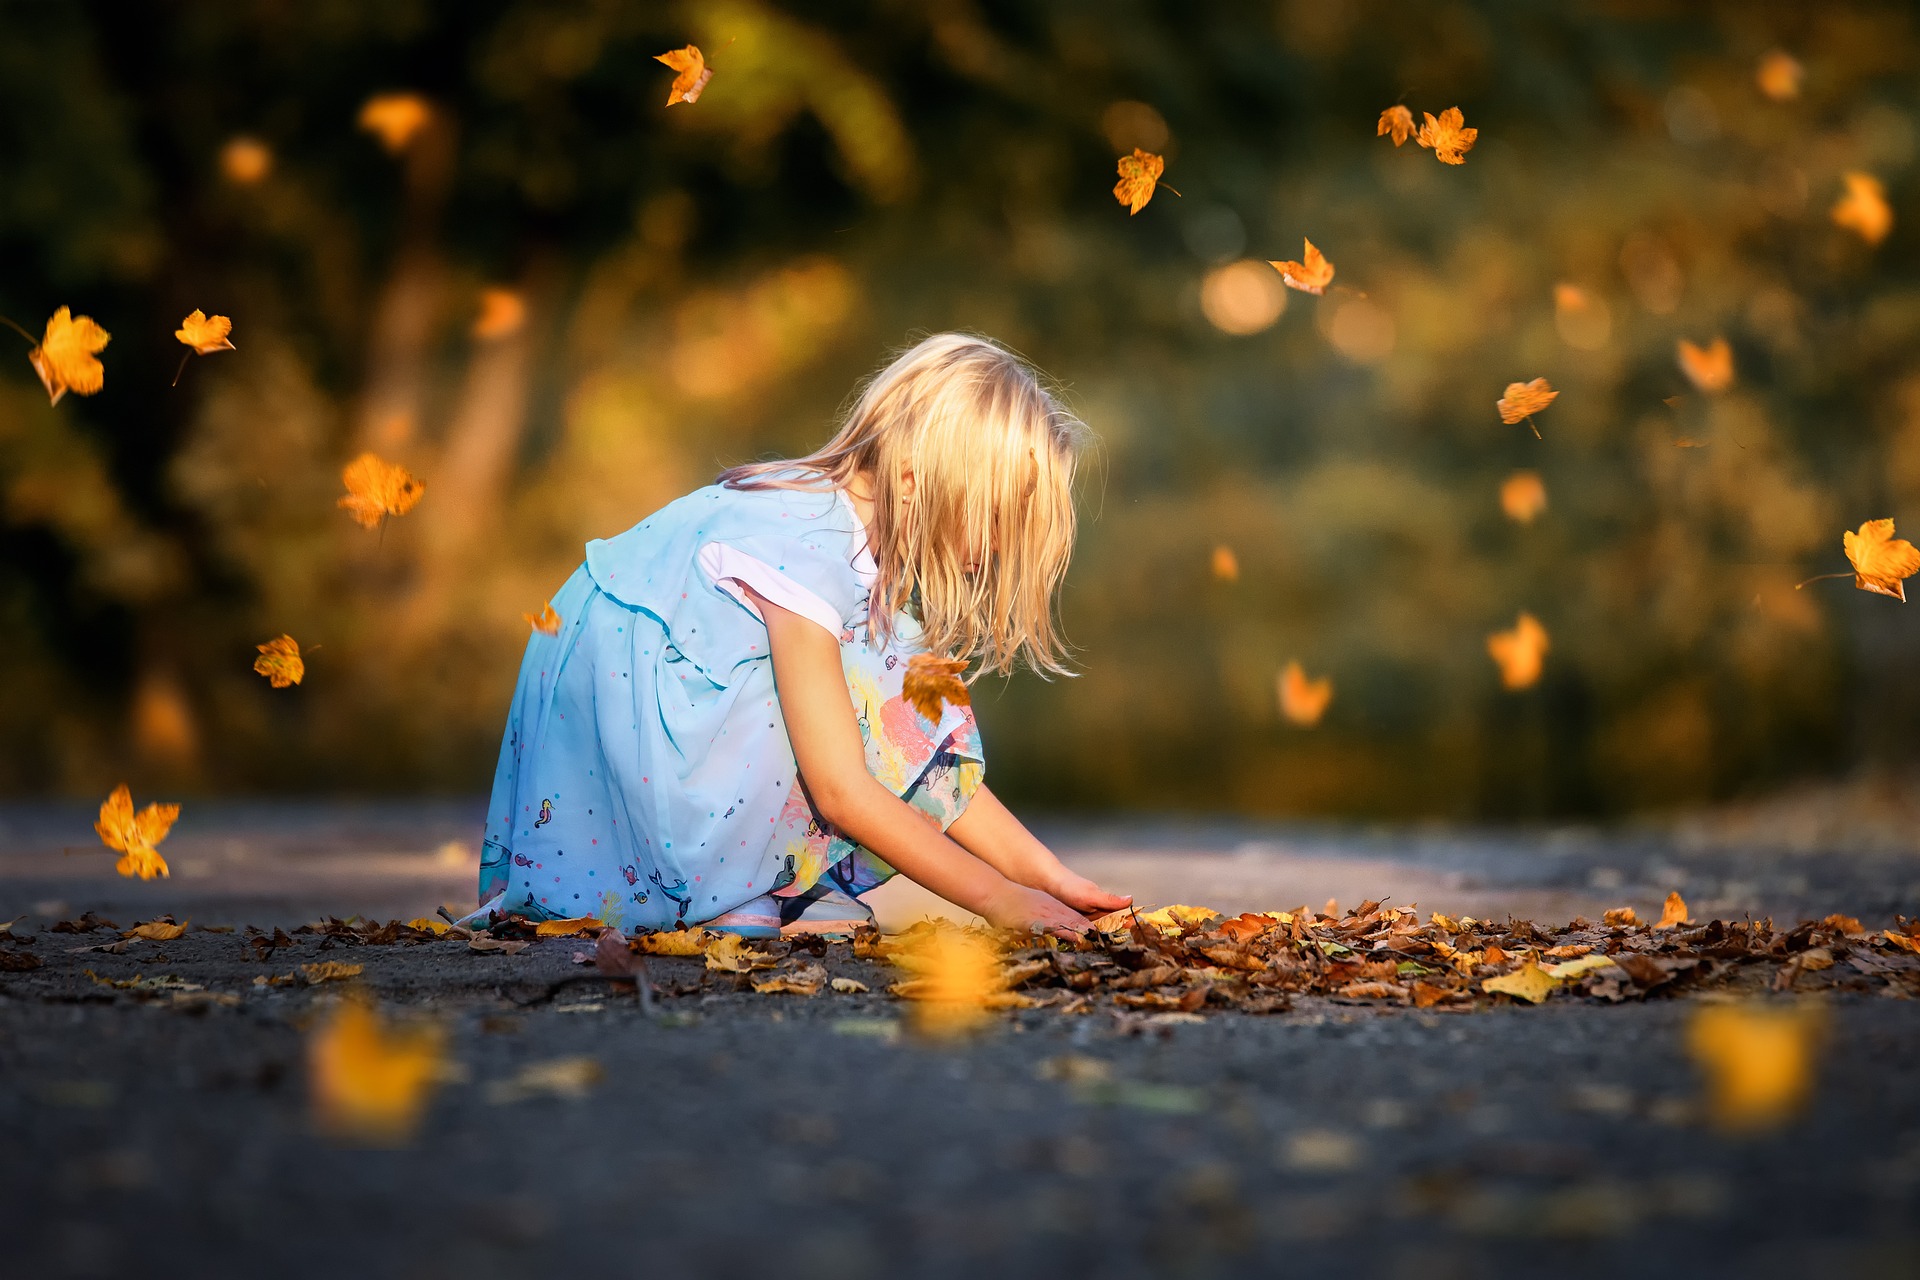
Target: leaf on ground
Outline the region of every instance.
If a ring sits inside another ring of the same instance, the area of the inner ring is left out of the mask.
[[[809,964],[765,980],[752,982],[753,991],[760,994],[789,994],[805,996],[816,996],[829,979],[825,967],[818,964]]]
[[[1416,124],[1410,110],[1403,104],[1397,104],[1382,111],[1377,121],[1376,136],[1389,136],[1396,148],[1402,146],[1416,132]]]
[[[259,654],[253,664],[253,670],[268,679],[272,688],[279,689],[300,684],[304,677],[305,667],[298,643],[289,635],[282,635],[256,646]]]
[[[360,455],[343,469],[342,478],[347,493],[336,503],[359,524],[369,529],[378,527],[386,517],[407,514],[424,495],[425,485],[403,467],[386,461],[369,452]]]
[[[316,985],[330,981],[341,981],[361,975],[364,969],[364,965],[333,961],[324,961],[301,965],[300,972],[307,984]]]
[[[652,955],[689,957],[702,955],[722,936],[702,928],[669,930],[643,934],[637,940],[639,952]]]
[[[419,917],[406,922],[406,928],[428,932],[438,935],[443,935],[447,933],[451,926],[446,922],[437,918]]]
[[[692,105],[697,102],[713,74],[713,69],[707,66],[705,58],[698,46],[690,45],[655,56],[654,60],[667,66],[676,72],[666,104],[667,108],[682,102]]]
[[[562,624],[562,619],[549,602],[543,605],[539,614],[523,613],[523,616],[533,630],[549,636],[557,636]]]
[[[867,984],[856,979],[845,977],[835,977],[830,980],[830,986],[833,991],[840,994],[859,994],[868,993],[870,989]]]
[[[1856,588],[1905,601],[1903,580],[1920,570],[1920,550],[1907,540],[1893,538],[1895,526],[1891,518],[1865,521],[1857,532],[1843,532],[1843,548],[1855,572]]]
[[[1119,157],[1117,164],[1119,179],[1113,190],[1116,200],[1128,209],[1130,216],[1135,215],[1151,201],[1165,166],[1163,157],[1136,147],[1130,156]]]
[[[1208,908],[1179,904],[1173,904],[1155,910],[1137,914],[1139,921],[1163,932],[1177,933],[1187,926],[1197,926],[1221,918],[1219,913]]]
[[[1558,985],[1558,981],[1529,957],[1519,968],[1508,974],[1483,980],[1481,984],[1483,990],[1489,993],[1505,994],[1536,1005],[1547,999]]]
[[[532,944],[523,940],[505,940],[479,933],[468,941],[468,951],[475,953],[498,953],[508,955],[516,955],[526,950]]]
[[[125,936],[136,937],[151,941],[170,941],[183,936],[186,932],[186,926],[175,923],[169,916],[137,924],[127,931]]]
[[[1721,1004],[1702,1007],[1691,1015],[1686,1036],[1688,1050],[1707,1078],[1710,1113],[1722,1127],[1734,1130],[1760,1130],[1778,1127],[1799,1111],[1811,1093],[1818,1026],[1818,1013],[1806,1008],[1768,1009],[1749,1004]]]
[[[1547,967],[1545,971],[1550,977],[1564,981],[1578,978],[1587,974],[1611,968],[1617,968],[1612,959],[1606,955],[1588,954]]]
[[[1640,924],[1635,908],[1629,906],[1613,909],[1607,909],[1604,913],[1604,923],[1610,927],[1631,927]]]
[[[1488,653],[1498,667],[1503,687],[1515,691],[1530,687],[1537,681],[1543,669],[1544,657],[1551,647],[1548,632],[1530,613],[1522,612],[1517,617],[1515,626],[1509,630],[1490,634],[1486,641]]]
[[[307,1053],[314,1118],[322,1131],[356,1141],[378,1144],[400,1143],[409,1138],[417,1126],[435,1083],[445,1075],[444,1033],[437,1028],[397,1029],[388,1026],[373,1007],[351,998],[338,1005],[310,1034]]]
[[[604,922],[592,916],[539,921],[535,926],[534,935],[541,938],[583,936],[590,934],[596,935],[607,926]]]
[[[970,705],[970,691],[961,676],[966,666],[965,660],[922,653],[910,657],[902,682],[902,697],[923,718],[936,723],[941,719],[944,703],[962,707]]]
[[[1724,337],[1717,337],[1704,348],[1686,339],[1679,339],[1676,350],[1678,365],[1687,378],[1702,392],[1717,393],[1725,390],[1733,384],[1735,377],[1731,346]]]
[[[1290,660],[1277,679],[1277,693],[1280,710],[1284,718],[1295,725],[1311,727],[1318,723],[1332,699],[1334,691],[1330,676],[1309,680],[1298,660]]]
[[[1660,919],[1652,927],[1657,930],[1662,930],[1691,924],[1688,907],[1679,891],[1671,891],[1665,901]]]
[[[120,875],[148,880],[156,876],[169,877],[169,867],[157,850],[157,845],[165,839],[180,812],[180,805],[150,804],[135,814],[129,789],[123,782],[101,806],[95,830],[107,848],[123,853],[115,868]]]
[[[1423,113],[1425,122],[1419,130],[1415,140],[1421,147],[1433,150],[1437,159],[1445,163],[1456,165],[1464,164],[1464,154],[1471,149],[1477,140],[1477,128],[1464,127],[1464,115],[1458,106],[1446,109],[1437,118],[1431,113]]]
[[[738,934],[722,933],[705,949],[706,969],[713,971],[739,973],[747,973],[757,969],[771,968],[778,961],[775,956],[752,949]]]
[[[61,306],[48,320],[41,343],[29,351],[29,361],[55,406],[69,390],[84,397],[99,392],[104,384],[104,366],[96,356],[110,342],[110,335],[89,316],[72,317],[69,307]]]
[[[175,331],[175,338],[198,354],[206,355],[235,348],[229,337],[233,324],[228,317],[216,315],[209,318],[202,310],[196,309],[181,321],[181,328]]]
[[[1322,295],[1335,276],[1335,267],[1311,241],[1304,240],[1303,260],[1270,261],[1269,265],[1280,273],[1283,282],[1288,288],[1318,296]]]

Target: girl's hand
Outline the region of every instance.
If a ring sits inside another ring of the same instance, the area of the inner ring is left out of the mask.
[[[1133,903],[1133,896],[1114,894],[1101,888],[1088,878],[1073,873],[1062,867],[1059,873],[1045,888],[1055,899],[1089,916],[1096,916],[1130,907]]]
[[[1078,937],[1085,934],[1090,924],[1087,917],[1045,892],[1009,882],[987,905],[982,914],[995,927],[1020,931],[1046,932],[1068,937]]]

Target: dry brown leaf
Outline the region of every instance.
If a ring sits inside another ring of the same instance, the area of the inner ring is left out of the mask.
[[[174,922],[169,918],[162,918],[151,921],[137,924],[127,931],[124,936],[135,937],[151,941],[170,941],[183,936],[186,932],[186,926]]]
[[[396,154],[406,149],[431,120],[432,110],[427,101],[418,94],[407,92],[374,95],[365,101],[358,116],[358,125],[364,131],[374,134],[387,152]]]
[[[1270,261],[1270,265],[1280,273],[1283,282],[1287,287],[1317,296],[1323,295],[1325,287],[1334,279],[1335,267],[1311,241],[1304,239],[1303,259],[1299,261]]]
[[[1437,119],[1432,113],[1423,113],[1425,122],[1418,132],[1416,140],[1421,147],[1432,149],[1439,160],[1445,163],[1457,165],[1464,163],[1464,154],[1473,147],[1477,139],[1477,128],[1463,127],[1464,115],[1459,107],[1451,107],[1442,112]]]
[[[1403,104],[1397,104],[1382,111],[1377,121],[1376,136],[1390,136],[1396,148],[1402,146],[1416,132],[1416,124],[1410,110]]]
[[[1511,473],[1502,484],[1499,497],[1502,510],[1509,519],[1522,524],[1529,524],[1543,512],[1547,505],[1547,491],[1539,473],[1531,470],[1522,470]]]
[[[1240,572],[1237,556],[1232,547],[1225,544],[1218,544],[1213,549],[1211,556],[1211,570],[1214,577],[1220,581],[1233,582],[1238,580]]]
[[[655,56],[654,60],[667,66],[676,72],[666,103],[668,107],[684,102],[690,105],[696,103],[713,75],[713,69],[707,66],[704,56],[698,46],[690,45]]]
[[[798,968],[786,974],[777,975],[769,979],[752,983],[753,990],[760,994],[789,994],[805,996],[816,996],[829,979],[824,965],[810,964]]]
[[[168,865],[157,851],[157,845],[164,840],[180,812],[180,805],[150,804],[136,815],[133,809],[130,789],[123,783],[102,803],[95,830],[108,848],[123,853],[115,868],[121,876],[145,879],[170,876]]]
[[[358,1141],[382,1144],[404,1141],[416,1128],[433,1086],[445,1073],[442,1032],[435,1028],[401,1031],[388,1028],[375,1011],[359,1000],[346,1000],[314,1030],[307,1047],[314,1117],[321,1130]]]
[[[1164,169],[1164,158],[1136,147],[1130,156],[1120,157],[1117,163],[1119,179],[1112,192],[1119,203],[1128,208],[1130,216],[1138,213],[1152,198]]]
[[[1634,908],[1630,906],[1621,908],[1607,909],[1604,913],[1604,923],[1611,927],[1632,927],[1640,923]]]
[[[1539,377],[1525,383],[1516,382],[1508,384],[1502,396],[1495,404],[1503,423],[1511,425],[1527,420],[1538,438],[1538,428],[1531,423],[1532,415],[1542,411],[1554,401],[1559,393],[1553,389],[1545,378]]]
[[[704,955],[709,947],[721,937],[702,928],[669,930],[644,934],[637,939],[639,951],[645,954],[687,957]]]
[[[1891,929],[1884,929],[1881,936],[1887,943],[1896,948],[1912,954],[1920,955],[1920,938]]]
[[[1750,1005],[1707,1005],[1692,1013],[1687,1032],[1687,1048],[1707,1077],[1710,1111],[1722,1128],[1751,1131],[1776,1127],[1797,1113],[1811,1093],[1818,1024],[1818,1013],[1806,1008],[1765,1009]]]
[[[1773,101],[1789,101],[1799,96],[1805,71],[1801,63],[1783,50],[1775,49],[1763,54],[1756,65],[1755,80],[1761,92]]]
[[[902,696],[924,719],[937,723],[941,719],[944,702],[961,708],[970,705],[970,693],[961,675],[967,665],[964,659],[944,658],[924,653],[911,656],[903,677]]]
[[[1855,571],[1856,588],[1905,601],[1903,580],[1920,570],[1920,550],[1907,540],[1893,538],[1894,521],[1889,518],[1865,521],[1857,532],[1843,532],[1843,548]]]
[[[1660,919],[1652,926],[1656,931],[1688,925],[1691,921],[1688,907],[1679,891],[1671,891],[1665,901]]]
[[[1297,660],[1290,660],[1280,674],[1277,683],[1278,702],[1282,715],[1291,723],[1305,727],[1316,725],[1322,717],[1333,696],[1333,685],[1329,676],[1310,680]]]
[[[314,962],[300,966],[300,972],[308,985],[316,985],[330,981],[339,981],[362,975],[364,965],[333,961]]]
[[[1831,220],[1838,226],[1856,233],[1870,246],[1879,244],[1890,232],[1893,222],[1893,212],[1886,199],[1883,184],[1873,175],[1856,171],[1843,174],[1846,191],[1830,211]]]
[[[504,940],[485,934],[478,934],[468,940],[468,951],[478,954],[497,953],[507,955],[516,955],[527,950],[531,943],[521,940]]]
[[[1731,348],[1725,337],[1717,337],[1704,348],[1681,338],[1677,345],[1677,361],[1682,371],[1700,391],[1717,394],[1732,385],[1735,375]]]
[[[523,327],[526,315],[525,301],[517,291],[501,287],[488,287],[481,291],[479,311],[471,327],[471,334],[474,338],[486,341],[501,339],[517,332]]]
[[[1512,629],[1491,634],[1487,639],[1487,651],[1499,668],[1503,686],[1510,691],[1528,688],[1537,681],[1543,669],[1544,657],[1550,648],[1550,638],[1544,627],[1529,613],[1520,612]]]
[[[69,390],[82,397],[100,392],[104,384],[104,367],[96,355],[110,342],[110,335],[89,316],[72,317],[68,307],[62,306],[48,320],[41,343],[29,352],[29,361],[50,397],[50,404],[56,405]]]
[[[722,933],[706,947],[705,956],[707,969],[721,972],[746,973],[756,969],[772,968],[777,962],[777,958],[769,954],[753,950],[738,934]]]
[[[256,646],[259,654],[253,664],[253,670],[268,679],[272,688],[279,689],[301,684],[304,676],[305,666],[298,644],[290,635],[283,635]]]
[[[842,994],[859,994],[869,992],[869,987],[865,983],[858,980],[846,977],[835,977],[830,980],[830,987],[834,992]]]
[[[368,529],[378,527],[387,516],[405,515],[424,495],[425,486],[402,466],[385,461],[369,451],[359,456],[343,469],[342,478],[348,493],[336,503],[358,523]]]

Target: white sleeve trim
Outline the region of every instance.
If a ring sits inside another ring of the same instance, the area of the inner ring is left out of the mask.
[[[826,601],[767,563],[726,544],[711,541],[701,547],[697,555],[698,564],[715,586],[735,599],[758,619],[763,616],[744,588],[748,587],[772,603],[815,622],[837,638],[843,629],[843,619]]]

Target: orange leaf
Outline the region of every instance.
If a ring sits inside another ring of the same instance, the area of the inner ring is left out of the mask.
[[[1425,124],[1420,128],[1416,140],[1421,147],[1435,150],[1436,158],[1445,163],[1457,165],[1464,163],[1464,153],[1472,148],[1477,138],[1477,129],[1463,127],[1463,112],[1457,107],[1449,107],[1437,118],[1431,113],[1424,113]]]
[[[963,707],[970,705],[970,693],[960,674],[967,666],[963,659],[942,658],[929,654],[918,654],[910,658],[903,678],[902,696],[923,718],[937,723],[941,719],[943,702]]]
[[[366,100],[359,114],[358,123],[360,128],[375,135],[388,152],[396,154],[405,149],[428,123],[433,109],[421,95],[408,92],[375,95]]]
[[[1819,1013],[1803,1008],[1779,1010],[1739,1005],[1709,1005],[1691,1015],[1687,1033],[1688,1050],[1707,1077],[1711,1115],[1722,1128],[1756,1131],[1780,1125],[1801,1108],[1811,1090],[1819,1021]]]
[[[1679,340],[1677,347],[1677,360],[1682,371],[1699,390],[1710,393],[1717,393],[1732,385],[1735,375],[1731,348],[1725,337],[1717,337],[1704,348],[1684,339]]]
[[[1382,111],[1377,122],[1376,136],[1390,136],[1396,148],[1402,145],[1415,133],[1416,125],[1410,110],[1404,104],[1397,104]]]
[[[126,932],[125,937],[135,937],[152,941],[170,941],[183,937],[186,931],[185,926],[175,923],[168,917],[137,924]]]
[[[365,528],[375,528],[386,516],[406,514],[424,494],[425,485],[402,467],[385,461],[371,453],[364,453],[343,469],[343,481],[348,493],[336,503]]]
[[[1152,198],[1164,169],[1164,158],[1136,147],[1130,156],[1119,157],[1117,164],[1119,180],[1112,191],[1120,204],[1128,208],[1130,216],[1138,213]]]
[[[479,312],[471,327],[471,336],[483,340],[491,340],[507,337],[518,331],[524,324],[526,311],[524,299],[517,291],[500,287],[488,287],[481,292]]]
[[[1678,891],[1671,891],[1665,901],[1660,919],[1652,927],[1657,930],[1683,926],[1691,923],[1688,906]]]
[[[251,186],[263,180],[271,171],[274,159],[273,152],[265,143],[254,137],[242,135],[231,139],[222,147],[219,157],[220,168],[227,180],[239,186]]]
[[[104,383],[104,367],[95,356],[110,342],[110,335],[88,316],[72,317],[68,307],[62,306],[48,320],[42,342],[29,353],[29,361],[50,396],[50,404],[57,404],[69,389],[78,395],[91,395],[100,391]]]
[[[1211,557],[1211,568],[1213,576],[1221,581],[1232,582],[1238,580],[1240,572],[1236,553],[1229,545],[1219,544],[1214,547]]]
[[[151,804],[135,815],[129,787],[121,783],[101,806],[95,830],[108,848],[123,853],[115,868],[122,876],[149,879],[170,874],[167,865],[155,847],[164,840],[180,811],[180,805]]]
[[[1762,93],[1773,101],[1787,101],[1799,96],[1805,71],[1801,63],[1783,50],[1775,49],[1763,55],[1756,66],[1755,80]]]
[[[562,624],[561,616],[553,609],[551,603],[546,603],[538,615],[523,613],[524,617],[533,629],[549,636],[557,635]]]
[[[202,310],[196,309],[182,320],[182,327],[174,332],[177,340],[203,355],[235,348],[229,337],[233,325],[228,317],[218,315],[209,317]]]
[[[390,1030],[373,1010],[360,1000],[349,999],[315,1029],[308,1043],[308,1062],[314,1115],[323,1130],[360,1141],[384,1144],[404,1141],[416,1127],[433,1085],[443,1076],[443,1033],[435,1028],[404,1032]]]
[[[713,74],[713,70],[706,65],[704,56],[697,46],[690,44],[681,48],[656,56],[655,60],[668,66],[677,73],[671,85],[669,97],[665,105],[669,107],[680,102],[692,104],[697,101]]]
[[[1335,267],[1310,241],[1304,239],[1303,261],[1271,261],[1270,265],[1279,272],[1285,285],[1296,290],[1320,296],[1335,274]]]
[[[1885,197],[1883,184],[1871,174],[1856,171],[1843,174],[1846,191],[1829,213],[1835,225],[1855,232],[1869,245],[1878,245],[1892,228],[1893,213]]]
[[[1289,661],[1283,670],[1277,683],[1279,705],[1282,714],[1291,723],[1307,727],[1317,724],[1332,699],[1334,690],[1329,676],[1310,681],[1298,661]]]
[[[1530,419],[1533,414],[1542,411],[1554,401],[1559,393],[1553,390],[1545,378],[1536,378],[1526,383],[1510,383],[1496,404],[1501,420],[1509,425]],[[1539,434],[1535,426],[1535,435]]]
[[[1537,471],[1521,470],[1513,473],[1501,484],[1500,501],[1503,512],[1513,521],[1523,524],[1531,523],[1547,507],[1547,493],[1543,481]]]
[[[1503,686],[1510,690],[1526,689],[1537,681],[1542,671],[1544,657],[1550,647],[1549,634],[1531,614],[1523,612],[1518,615],[1515,628],[1489,635],[1486,642],[1488,652],[1499,668]]]
[[[535,937],[561,937],[597,934],[607,926],[600,919],[590,916],[540,921],[535,926]]]
[[[1865,521],[1857,532],[1843,532],[1843,548],[1855,571],[1855,584],[1857,588],[1905,601],[1903,579],[1920,570],[1920,552],[1906,539],[1893,539],[1894,522],[1891,518]]]
[[[272,687],[278,689],[300,684],[304,675],[304,663],[298,644],[290,635],[283,635],[257,646],[260,656],[255,659],[252,669],[268,679]]]

